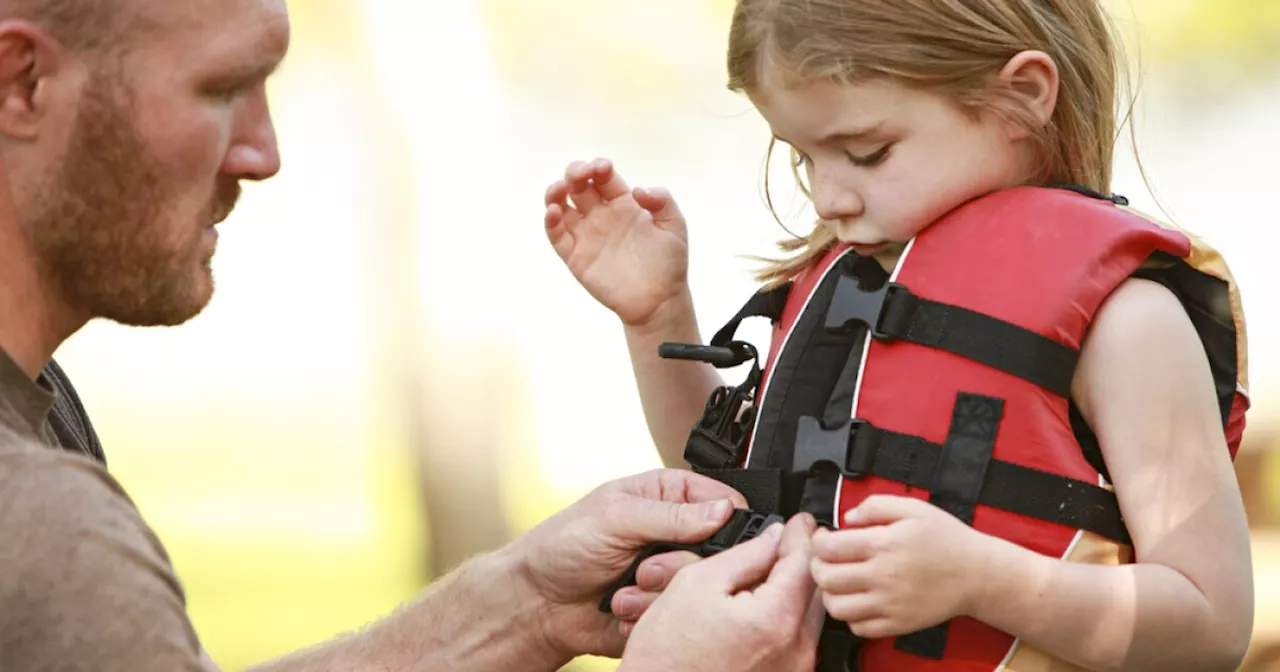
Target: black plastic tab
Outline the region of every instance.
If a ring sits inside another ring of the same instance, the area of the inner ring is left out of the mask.
[[[877,431],[864,420],[852,418],[830,429],[825,428],[819,420],[810,416],[803,416],[798,419],[797,438],[793,461],[793,470],[797,472],[810,472],[819,466],[828,466],[838,471],[846,478],[855,479],[864,475],[862,470],[858,468],[858,458],[869,459],[869,455],[855,456],[853,450],[856,445],[854,439],[861,434],[867,434],[869,440]]]
[[[899,284],[890,282],[871,290],[864,289],[861,280],[849,275],[843,275],[839,279],[826,316],[824,327],[832,333],[847,333],[859,326],[866,328],[872,336],[878,340],[885,340],[893,337],[881,328],[887,302],[901,292],[905,292],[906,288]]]
[[[662,358],[706,362],[717,368],[730,368],[738,366],[750,360],[756,356],[754,348],[748,344],[736,340],[725,347],[694,344],[676,343],[664,343],[659,346],[658,354]]]
[[[688,551],[704,557],[708,557],[754,538],[771,525],[775,523],[785,523],[785,519],[780,515],[764,514],[737,508],[726,523],[710,538],[700,544],[684,544],[669,542],[659,542],[648,545],[641,551],[621,577],[608,588],[598,604],[599,612],[612,613],[611,602],[617,591],[625,587],[636,584],[636,574],[640,565],[647,559],[656,555],[678,551]]]
[[[824,428],[819,420],[811,416],[798,417],[795,451],[794,449],[792,471],[808,473],[821,466],[828,466],[837,470],[843,470],[848,450],[849,427],[847,423],[837,426],[833,429]]]

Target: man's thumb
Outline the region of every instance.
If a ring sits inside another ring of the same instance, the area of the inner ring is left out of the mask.
[[[631,521],[634,531],[646,541],[665,541],[679,543],[697,543],[708,538],[727,522],[734,506],[730,500],[721,500],[697,503],[677,503],[649,500],[639,500],[643,504],[635,513]]]

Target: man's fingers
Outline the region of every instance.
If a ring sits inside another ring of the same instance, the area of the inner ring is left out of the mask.
[[[655,592],[663,590],[678,571],[687,566],[702,560],[701,556],[687,551],[680,551],[653,556],[643,561],[636,573],[636,584],[641,590]]]
[[[780,547],[780,555],[788,555],[795,552],[808,553],[811,546],[812,538],[817,527],[816,521],[813,516],[807,513],[801,513],[791,518],[786,525]]]
[[[814,527],[813,519],[796,515],[789,521],[786,528],[786,552],[780,555],[765,583],[755,590],[755,594],[763,599],[777,600],[785,606],[786,612],[798,615],[804,613],[816,588],[810,572],[812,549],[810,540]]]
[[[825,623],[827,614],[823,600],[823,595],[821,591],[815,590],[810,598],[809,607],[805,620],[804,627],[804,632],[812,638],[815,642],[819,639],[821,631]]]
[[[770,526],[755,538],[714,555],[681,573],[680,577],[693,576],[698,585],[709,585],[716,586],[728,595],[753,588],[768,577],[778,558],[778,553],[782,532],[781,525]]]
[[[622,620],[638,621],[662,593],[646,591],[633,586],[629,586],[618,591],[614,596],[610,605],[613,615]]]

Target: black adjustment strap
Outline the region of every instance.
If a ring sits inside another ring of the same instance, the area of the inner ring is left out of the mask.
[[[787,510],[783,508],[784,492],[784,475],[781,469],[694,469],[697,473],[719,481],[735,489],[747,500],[749,508],[756,511],[773,512],[781,512]]]
[[[863,639],[853,634],[846,623],[827,615],[820,633],[817,651],[817,661],[814,672],[858,672],[859,666],[857,658]]]
[[[1114,493],[1091,483],[993,458],[988,468],[977,504],[1076,529],[1083,529],[1122,544],[1132,544]],[[862,421],[855,421],[845,468],[846,476],[872,475],[922,489],[932,489],[943,447],[919,437],[880,429]]]
[[[941,350],[976,361],[1033,383],[1060,396],[1068,397],[1079,351],[1028,329],[961,307],[918,297],[901,285],[890,282],[875,290],[863,289],[856,278],[846,275],[839,279],[825,325],[828,330],[841,332],[860,325],[868,327],[874,337],[880,340],[898,339]]]
[[[978,502],[993,455],[999,425],[1003,415],[1004,403],[1002,399],[967,393],[958,393],[949,432],[940,452],[932,487],[930,502],[960,519],[968,525],[972,525],[975,508]]]
[[[787,298],[793,283],[789,282],[767,290],[763,290],[753,295],[732,319],[721,328],[712,338],[710,342],[711,346],[725,346],[733,339],[737,329],[743,320],[749,317],[766,317],[775,323],[781,320]]]
[[[797,511],[811,514],[819,526],[834,530],[838,488],[841,481],[841,472],[833,468],[811,470],[804,481]]]
[[[961,392],[957,396],[948,435],[938,454],[930,495],[930,502],[958,518],[967,525],[972,525],[976,506],[985,483],[1004,409],[1004,401],[997,398]],[[895,649],[930,659],[942,659],[946,646],[950,621],[945,621],[929,628],[900,636],[895,641]]]

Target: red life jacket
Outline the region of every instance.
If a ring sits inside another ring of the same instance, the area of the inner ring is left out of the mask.
[[[1100,305],[1124,280],[1141,276],[1164,284],[1181,299],[1206,348],[1231,457],[1239,446],[1248,402],[1245,333],[1238,292],[1222,258],[1202,243],[1086,190],[1020,187],[1002,191],[965,204],[926,229],[908,245],[890,278],[875,262],[838,245],[793,282],[758,294],[705,346],[665,346],[664,357],[697,358],[725,368],[754,358],[754,349],[732,336],[741,320],[762,315],[774,321],[773,344],[763,370],[756,366],[742,386],[717,390],[687,445],[686,456],[695,469],[733,485],[746,496],[754,510],[788,515],[807,510],[828,526],[838,526],[842,514],[872,494],[885,493],[926,499],[981,531],[1053,557],[1080,562],[1115,564],[1131,561],[1130,541],[1095,438],[1069,397],[1078,350]],[[1058,670],[1073,668],[974,619],[959,619],[894,639],[861,641],[854,654],[865,671]]]

